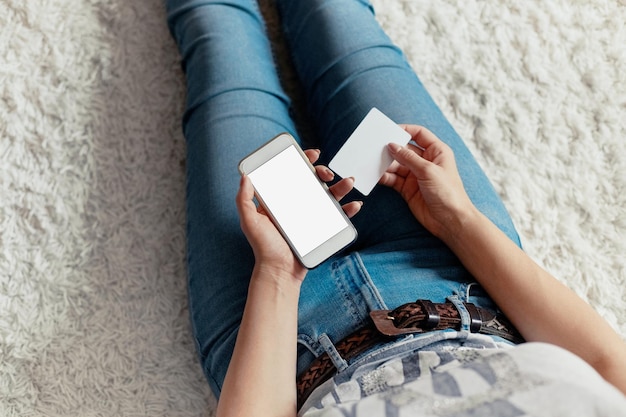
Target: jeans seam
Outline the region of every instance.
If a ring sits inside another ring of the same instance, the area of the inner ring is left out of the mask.
[[[364,297],[365,301],[372,299],[378,304],[374,306],[373,305],[367,306],[371,309],[387,309],[387,306],[378,290],[365,266],[359,253],[355,251],[350,255],[354,260],[357,267],[361,273],[361,275],[364,279],[363,280],[366,285],[360,287],[362,293],[364,286],[371,297]]]

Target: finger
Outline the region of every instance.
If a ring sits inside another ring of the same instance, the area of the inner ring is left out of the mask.
[[[393,188],[397,190],[401,190],[403,186],[406,179],[410,173],[410,169],[405,166],[394,160],[381,177],[378,183],[385,186]]]
[[[407,147],[419,155],[419,156],[424,157],[425,151],[426,153],[426,148],[423,147],[414,142],[411,142],[407,144]]]
[[[351,177],[341,180],[329,188],[331,192],[337,201],[341,201],[354,187],[355,180]]]
[[[319,158],[321,153],[322,152],[318,149],[306,149],[308,150],[304,150],[304,152],[311,164],[315,164]]]
[[[416,153],[412,148],[408,147],[403,147],[394,143],[390,143],[388,147],[390,154],[396,161],[408,168],[414,173],[423,169],[429,164],[429,162]]]
[[[399,125],[411,135],[412,141],[416,143],[422,150],[426,150],[431,145],[441,141],[436,135],[426,128],[422,126],[416,125]]]
[[[391,173],[384,173],[379,182],[381,185],[386,186],[393,189],[403,195],[408,188],[414,189],[419,188],[419,184],[415,175],[407,176],[401,176]]]
[[[411,135],[411,139],[418,135],[423,128],[424,127],[419,125],[405,124],[398,125]]]
[[[390,166],[386,169],[386,172],[396,174],[401,176],[405,176],[409,174],[410,170],[398,162],[398,161],[394,160]]]
[[[317,176],[324,182],[328,182],[333,180],[335,176],[334,172],[327,167],[322,165],[316,165],[315,168]]]
[[[397,189],[401,189],[401,188],[405,181],[405,177],[396,174],[392,172],[385,172],[379,181],[379,184],[389,187]]]
[[[363,201],[353,201],[342,206],[343,209],[346,214],[349,218],[353,217],[359,212],[363,205]]]

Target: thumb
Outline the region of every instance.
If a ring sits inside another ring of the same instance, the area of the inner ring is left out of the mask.
[[[242,220],[248,220],[249,213],[256,212],[256,205],[253,200],[254,196],[254,189],[250,180],[248,176],[242,175],[240,182],[240,187],[236,197],[236,202],[239,215]]]

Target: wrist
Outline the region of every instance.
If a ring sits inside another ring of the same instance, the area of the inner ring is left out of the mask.
[[[483,217],[482,213],[473,205],[471,204],[464,208],[465,209],[455,211],[443,225],[438,237],[445,242],[448,246],[453,247],[457,244],[465,239],[472,229],[473,225],[479,223]]]
[[[288,300],[289,303],[295,303],[296,309],[300,293],[302,280],[281,270],[270,267],[261,266],[257,267],[255,265],[248,290],[248,300],[254,299],[261,294],[263,299],[268,300],[274,300],[274,305],[279,305]]]
[[[296,261],[296,264],[284,265],[277,265],[269,263],[258,262],[255,264],[252,276],[252,281],[263,282],[285,285],[293,285],[299,288],[306,275],[307,270]]]

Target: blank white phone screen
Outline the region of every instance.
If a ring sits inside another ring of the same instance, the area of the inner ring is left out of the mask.
[[[305,256],[339,232],[349,226],[313,173],[303,160],[299,152],[294,146],[290,146],[256,169],[248,174],[258,194],[272,213],[276,220],[301,256]]]

